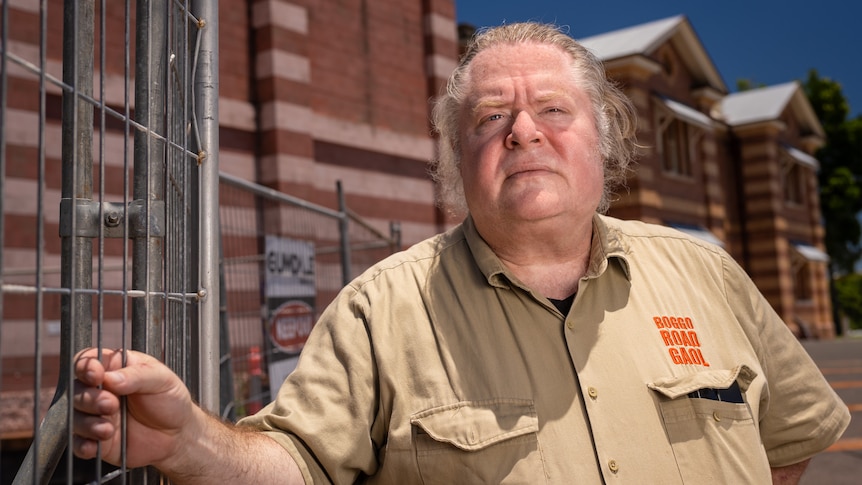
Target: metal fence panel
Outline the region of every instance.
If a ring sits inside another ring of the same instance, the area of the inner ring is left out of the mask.
[[[68,399],[73,354],[85,346],[136,348],[161,357],[184,377],[204,405],[217,410],[218,376],[218,337],[217,218],[199,216],[214,213],[217,200],[217,1],[144,0],[120,2],[85,0],[20,1],[2,3],[2,41],[0,167],[0,248],[0,367],[0,418],[4,458],[0,472],[5,484],[14,475],[16,483],[87,483],[115,475],[120,482],[159,480],[155,473],[127,475],[125,470],[61,457],[71,437],[71,406]],[[215,371],[214,378],[203,378],[201,373]],[[26,450],[21,467],[13,467]]]
[[[233,395],[222,399],[222,416],[235,419],[254,412],[270,399],[270,379],[276,387],[278,380],[268,374],[279,359],[289,359],[298,353],[298,349],[285,351],[274,345],[268,329],[273,323],[272,297],[268,298],[267,281],[268,267],[290,272],[292,263],[294,272],[309,271],[313,280],[310,296],[304,298],[313,311],[312,322],[348,281],[373,264],[400,248],[400,232],[398,223],[391,223],[385,228],[374,227],[352,212],[343,203],[343,192],[339,184],[336,192],[342,204],[338,210],[329,209],[222,173],[220,193],[222,268],[225,283],[222,294],[222,305],[226,327],[223,341],[228,352],[223,360],[225,366],[229,366],[233,389]],[[267,251],[267,241],[273,238],[301,243],[313,249],[312,268],[303,268],[303,262],[279,259]]]
[[[294,359],[299,347],[285,350],[271,334],[276,322],[294,332],[295,317],[274,318],[268,271],[279,266],[295,271],[303,261],[267,258],[267,241],[297,243],[303,250],[305,268],[314,278],[303,276],[311,322],[349,279],[400,247],[398,224],[376,228],[349,211],[339,182],[332,210],[218,172],[218,1],[19,0],[2,2],[0,46],[0,340],[0,475],[1,483],[159,483],[164,480],[153,470],[134,470],[75,459],[63,451],[70,440],[71,405],[67,399],[74,353],[83,347],[132,348],[158,356],[181,376],[203,407],[233,419],[259,408],[285,368],[275,365]]]

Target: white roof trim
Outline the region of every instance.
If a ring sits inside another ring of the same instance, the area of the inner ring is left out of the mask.
[[[646,54],[650,52],[658,45],[667,40],[686,19],[683,15],[675,16],[629,27],[584,38],[577,41],[591,51],[602,61],[606,61],[633,55]]]
[[[774,120],[778,119],[791,100],[796,91],[800,88],[796,82],[789,82],[783,84],[740,92],[728,94],[721,102],[721,109],[724,120],[731,126],[736,126],[751,123]]]
[[[812,262],[827,263],[830,261],[829,255],[821,250],[813,246],[800,243],[793,243],[793,247],[797,252],[801,256],[807,260]]]
[[[663,104],[676,115],[680,119],[710,131],[713,128],[712,119],[708,116],[686,105],[664,97],[659,97]]]
[[[786,151],[789,156],[801,164],[810,168],[816,171],[819,170],[820,166],[819,161],[814,157],[790,145],[782,144],[782,148]]]
[[[670,223],[669,226],[677,230],[695,238],[723,248],[725,246],[724,242],[707,229],[701,226]]]

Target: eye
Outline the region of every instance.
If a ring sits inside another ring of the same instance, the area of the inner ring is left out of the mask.
[[[492,114],[488,116],[487,116],[482,120],[485,122],[494,121],[499,120],[503,118],[503,114],[495,113],[497,114]]]

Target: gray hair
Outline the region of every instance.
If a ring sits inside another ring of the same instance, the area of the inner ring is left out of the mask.
[[[431,173],[438,186],[438,204],[453,213],[466,213],[467,208],[460,168],[459,114],[467,93],[466,88],[471,63],[478,53],[498,45],[528,43],[556,46],[571,57],[575,77],[591,101],[600,142],[598,147],[604,164],[604,190],[597,211],[604,213],[609,209],[611,194],[614,188],[625,183],[629,167],[635,156],[638,146],[636,142],[636,113],[631,102],[606,76],[603,65],[593,54],[556,26],[531,22],[509,24],[498,27],[483,29],[476,33],[456,68],[449,78],[445,91],[436,100],[433,108],[432,119],[435,131],[439,135],[437,159],[432,163]]]

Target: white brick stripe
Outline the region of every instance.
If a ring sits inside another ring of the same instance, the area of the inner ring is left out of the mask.
[[[311,184],[318,190],[327,191],[334,191],[338,180],[343,181],[346,192],[371,197],[377,197],[407,202],[433,204],[434,198],[433,185],[429,180],[408,176],[363,170],[356,168],[337,166],[315,162],[307,158],[281,154],[263,157],[262,164],[266,167],[276,167],[278,180]],[[275,180],[269,173],[265,180]]]
[[[433,184],[430,180],[401,175],[376,172],[355,168],[317,164],[317,176],[314,181],[317,189],[334,191],[338,180],[341,180],[346,192],[370,197],[383,198],[397,202],[406,202],[433,205],[434,201],[434,191]]]
[[[257,79],[262,79],[273,76],[279,78],[305,83],[309,83],[311,79],[311,67],[310,60],[306,57],[278,50],[268,50],[257,54],[257,65],[255,74]]]
[[[426,29],[431,35],[445,39],[454,42],[458,42],[457,26],[455,20],[441,15],[437,13],[430,13],[425,16],[424,20]]]
[[[262,129],[281,129],[311,135],[316,139],[358,148],[426,161],[431,159],[434,154],[433,139],[427,137],[403,134],[372,126],[329,117],[313,112],[308,108],[285,102],[274,101],[263,105],[261,111],[261,121]]]
[[[270,0],[265,2],[259,2],[254,5],[252,15],[252,23],[255,28],[271,25],[302,34],[308,34],[308,13],[306,8],[285,1],[275,0]]]
[[[39,0],[8,0],[9,7],[19,10],[38,14],[40,10],[40,4]]]
[[[222,148],[219,153],[219,167],[220,171],[246,180],[255,180],[255,161],[254,156],[250,153]]]
[[[220,126],[234,128],[249,131],[256,131],[255,111],[254,106],[248,102],[224,97],[220,96],[218,101],[219,115],[219,122]]]
[[[303,134],[309,134],[313,133],[312,122],[314,115],[310,108],[289,103],[277,101],[272,101],[261,104],[261,128],[264,130],[281,129]]]
[[[445,80],[448,78],[457,66],[457,61],[451,58],[438,54],[434,54],[426,57],[426,68],[431,77],[433,77]]]

